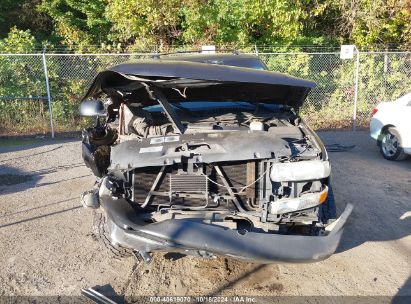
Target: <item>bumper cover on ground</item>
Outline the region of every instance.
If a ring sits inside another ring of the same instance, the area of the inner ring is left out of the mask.
[[[190,253],[197,252],[208,254],[225,256],[262,263],[283,262],[313,262],[325,259],[334,253],[340,242],[343,231],[343,227],[352,210],[352,204],[348,205],[340,217],[332,225],[332,229],[324,236],[311,236],[285,235],[265,233],[249,232],[241,235],[238,231],[193,220],[166,220],[162,222],[149,224],[141,222],[136,216],[136,212],[126,200],[122,199],[112,200],[108,195],[100,198],[101,204],[107,215],[108,228],[112,242],[143,252],[164,251],[174,252],[173,251]]]

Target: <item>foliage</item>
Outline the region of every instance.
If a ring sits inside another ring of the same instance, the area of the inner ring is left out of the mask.
[[[231,1],[217,0],[210,1],[193,1],[183,8],[183,13],[185,18],[183,24],[184,32],[183,36],[185,42],[190,44],[201,43],[231,44],[244,45],[257,42],[264,43],[274,43],[280,41],[290,41],[297,38],[301,33],[303,27],[302,20],[307,16],[303,8],[304,4],[300,1],[293,2],[285,0],[235,0]]]
[[[176,39],[181,35],[180,21],[180,14],[185,1],[175,0],[142,0],[138,1],[130,0],[111,0],[106,9],[106,16],[113,24],[112,31],[110,37],[113,41],[116,41],[131,45],[135,48],[145,49],[146,50],[158,45],[162,48],[169,46]]]
[[[360,47],[391,46],[389,45],[399,46],[403,45],[406,46],[411,43],[410,32],[411,34],[411,3],[407,0],[360,0],[358,1],[344,0],[340,2],[342,15],[340,26],[341,32],[346,35]]]
[[[115,41],[143,49],[149,49],[156,45],[161,49],[166,49],[175,44],[187,44],[191,45],[210,44],[240,46],[252,43],[275,44],[307,40],[304,29],[314,30],[315,26],[309,26],[308,18],[315,18],[320,17],[325,13],[324,5],[314,5],[314,1],[306,0],[293,1],[285,0],[206,0],[159,1],[151,0],[136,1],[128,0],[111,0],[106,9],[106,15],[113,25],[110,36],[111,41]],[[311,36],[314,43],[318,37]]]
[[[6,38],[0,40],[0,53],[24,53],[33,52],[36,47],[36,40],[31,34],[29,30],[23,31],[24,30],[19,30],[15,27],[13,27],[8,34]]]
[[[301,45],[353,43],[363,48],[390,47],[407,47],[411,41],[411,6],[409,0],[343,0],[339,2],[328,0],[184,0],[3,0],[0,6],[0,38],[6,36],[9,29],[15,26],[20,29],[30,29],[37,39],[52,41],[54,45],[63,44],[75,52],[120,51],[125,49],[142,50],[152,50],[157,47],[162,50],[166,50],[177,45],[186,44],[194,46],[207,43],[222,46],[240,46],[252,44],[291,45]]]
[[[106,38],[111,25],[110,21],[105,18],[104,14],[107,3],[107,0],[43,0],[38,9],[42,12],[46,13],[54,20],[55,26],[55,34],[59,36],[64,44],[78,51],[84,51],[97,50],[102,42],[106,42]]]
[[[52,26],[51,17],[46,14],[39,11],[37,7],[42,0],[1,0],[0,7],[0,38],[4,38],[7,35],[11,28],[16,27],[23,30],[29,30],[33,33],[35,37],[43,39],[47,38],[51,34]]]

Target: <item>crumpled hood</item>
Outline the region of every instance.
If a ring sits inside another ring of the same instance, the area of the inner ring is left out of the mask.
[[[145,60],[117,65],[98,74],[83,99],[92,98],[97,98],[104,93],[113,98],[120,99],[124,102],[136,102],[136,100],[144,106],[152,105],[157,103],[147,94],[142,93],[145,85],[149,83],[158,87],[170,103],[176,102],[205,101],[247,101],[287,105],[296,108],[300,107],[311,89],[315,86],[313,82],[274,72],[245,68],[183,61],[151,60]]]

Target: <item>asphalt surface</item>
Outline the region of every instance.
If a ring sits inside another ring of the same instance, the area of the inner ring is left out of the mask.
[[[319,132],[325,143],[331,144],[357,145],[352,151],[329,154],[332,161],[334,191],[339,211],[343,209],[346,203],[353,203],[355,209],[347,224],[342,242],[335,255],[324,261],[311,264],[287,264],[259,265],[222,258],[209,260],[165,254],[156,254],[152,263],[148,265],[135,263],[134,259],[116,260],[95,239],[92,229],[92,212],[81,207],[79,197],[82,192],[91,188],[94,182],[91,172],[84,166],[81,157],[80,142],[76,140],[42,140],[16,144],[0,140],[0,263],[0,295],[80,295],[80,288],[100,286],[100,290],[110,290],[127,297],[142,295],[287,295],[310,296],[317,295],[386,296],[411,295],[411,159],[400,162],[390,162],[381,157],[375,144],[364,131],[348,132]]]

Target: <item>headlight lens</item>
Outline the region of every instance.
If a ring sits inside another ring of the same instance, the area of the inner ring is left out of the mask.
[[[303,161],[284,163],[274,163],[272,167],[270,177],[273,182],[294,181],[299,181],[316,180],[328,177],[330,174],[331,170],[329,161],[315,160],[307,160]]]
[[[304,194],[297,198],[285,199],[281,199],[277,201],[270,203],[269,208],[269,213],[274,214],[282,214],[312,208],[321,204],[327,199],[328,193],[328,188],[326,185],[324,189],[320,192]]]

